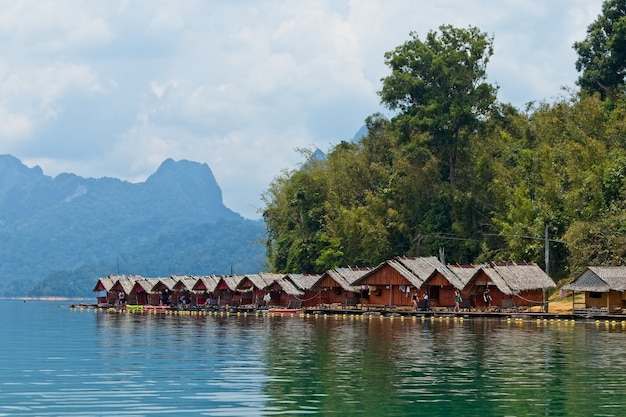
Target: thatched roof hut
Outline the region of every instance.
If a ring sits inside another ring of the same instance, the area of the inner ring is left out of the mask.
[[[193,291],[205,291],[209,293],[213,293],[217,288],[220,279],[221,278],[213,275],[211,276],[200,276],[197,280],[193,287]]]
[[[601,309],[610,312],[623,312],[626,308],[626,266],[590,266],[573,282],[563,287],[563,289],[573,291],[572,298],[572,305],[573,311],[577,310],[575,299],[575,292],[584,292],[585,296],[583,309]]]
[[[321,276],[320,274],[287,274],[284,279],[288,279],[297,287],[303,291],[312,290],[313,286],[318,282]]]
[[[626,291],[626,266],[589,266],[579,277],[571,283],[564,286],[563,289],[581,292],[596,292],[600,293],[612,291]]]

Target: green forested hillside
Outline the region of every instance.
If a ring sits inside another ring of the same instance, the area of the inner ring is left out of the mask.
[[[161,277],[173,275],[202,275],[257,272],[262,269],[265,259],[261,242],[264,234],[263,223],[246,220],[220,220],[213,224],[188,225],[183,223],[173,224],[160,234],[135,248],[114,258],[100,260],[76,269],[53,272],[28,290],[28,295],[40,297],[45,296],[94,296],[91,292],[98,278],[112,274],[134,274],[146,277]]]
[[[445,25],[429,33],[424,40],[412,33],[409,40],[384,56],[391,73],[381,81],[380,99],[394,114],[389,118],[376,113],[367,119],[368,134],[356,143],[342,142],[329,150],[326,159],[308,159],[301,167],[275,178],[265,194],[264,218],[268,228],[268,261],[277,272],[320,272],[335,266],[372,266],[397,255],[444,255],[447,263],[476,263],[486,261],[533,261],[545,267],[545,233],[549,233],[550,274],[556,279],[572,276],[589,264],[624,264],[626,252],[626,105],[624,83],[626,56],[611,67],[618,74],[600,74],[594,66],[602,54],[615,58],[613,38],[626,39],[625,1],[606,1],[600,32],[596,21],[589,27],[588,38],[575,45],[582,59],[576,65],[581,74],[579,91],[566,91],[554,102],[531,103],[523,110],[497,101],[497,88],[486,82],[487,65],[493,52],[493,39],[475,28],[460,29]]]

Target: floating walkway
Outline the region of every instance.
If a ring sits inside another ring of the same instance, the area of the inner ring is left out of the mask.
[[[224,306],[212,308],[193,307],[189,308],[179,308],[167,306],[133,305],[127,305],[123,308],[108,306],[99,306],[95,304],[73,304],[69,308],[78,309],[96,309],[114,313],[154,314],[185,315],[258,316],[265,315],[318,316],[346,316],[416,318],[420,319],[433,318],[461,318],[465,319],[480,318],[520,319],[533,320],[589,320],[622,322],[626,323],[626,316],[599,312],[551,313],[535,312],[497,311],[488,312],[482,311],[465,311],[457,312],[445,310],[418,311],[387,308],[377,309],[358,309],[308,308],[294,309],[277,307],[268,309],[259,309],[251,307],[234,307]]]

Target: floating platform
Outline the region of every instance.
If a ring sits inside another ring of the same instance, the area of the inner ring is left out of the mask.
[[[163,306],[159,305],[160,306],[144,305],[143,308],[143,310],[148,311],[167,311],[171,310],[171,306],[167,305]]]
[[[303,311],[301,310],[303,309],[277,308],[271,308],[267,311],[270,313],[290,314],[297,314]]]

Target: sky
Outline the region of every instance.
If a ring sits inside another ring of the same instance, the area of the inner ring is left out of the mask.
[[[40,166],[45,175],[54,176],[66,172],[89,178],[113,177],[132,182],[144,182],[166,158],[185,159],[208,164],[221,188],[225,205],[247,218],[258,219],[263,208],[262,194],[283,170],[297,168],[303,161],[299,148],[318,148],[326,152],[342,140],[351,140],[369,115],[387,111],[380,103],[381,78],[390,74],[383,55],[410,39],[409,32],[416,32],[421,39],[444,23],[463,28],[473,26],[494,37],[494,53],[487,67],[488,81],[499,86],[498,100],[523,109],[528,102],[551,102],[566,94],[564,88],[576,89],[575,53],[572,44],[585,38],[587,26],[601,13],[602,0],[230,0],[57,0],[53,2],[0,0],[0,154],[12,154],[29,167]]]

